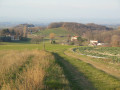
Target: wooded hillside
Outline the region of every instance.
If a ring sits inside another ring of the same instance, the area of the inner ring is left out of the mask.
[[[111,28],[109,28],[105,26],[95,24],[93,23],[85,24],[70,22],[62,22],[58,23],[52,23],[47,27],[50,28],[56,28],[61,27],[65,28],[65,29],[75,33],[81,35],[87,31],[100,30],[114,30]]]

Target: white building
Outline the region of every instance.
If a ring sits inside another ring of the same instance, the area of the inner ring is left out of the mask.
[[[106,44],[107,43],[99,43],[98,40],[90,40],[90,42],[89,46],[102,46]]]
[[[98,42],[98,40],[90,40],[90,42],[89,46],[97,46]]]
[[[77,41],[78,36],[73,36],[72,38],[71,36],[71,41]]]
[[[10,39],[14,41],[15,39],[16,41],[20,40],[20,36],[12,35],[8,34],[10,35],[6,35],[6,36],[12,38]]]
[[[106,43],[98,43],[97,46],[101,46],[106,45]]]

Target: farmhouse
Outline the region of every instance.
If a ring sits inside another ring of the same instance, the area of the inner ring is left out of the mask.
[[[6,35],[6,37],[10,37],[12,39],[10,40],[16,41],[20,40],[20,36],[16,35]]]
[[[71,41],[77,41],[78,36],[73,36],[72,38],[71,36]]]
[[[98,40],[90,40],[90,42],[89,46],[102,46],[107,44],[105,43],[99,43]]]
[[[90,40],[90,42],[89,46],[97,46],[98,42],[98,40]]]

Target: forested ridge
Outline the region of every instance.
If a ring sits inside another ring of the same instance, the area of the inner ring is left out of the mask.
[[[65,29],[75,33],[78,34],[82,34],[86,32],[87,31],[92,31],[95,30],[93,31],[98,30],[114,30],[111,28],[109,28],[105,26],[100,25],[92,23],[86,24],[77,23],[73,22],[60,22],[56,23],[55,21],[55,23],[51,23],[48,27],[49,28],[57,28],[61,27],[65,28]]]

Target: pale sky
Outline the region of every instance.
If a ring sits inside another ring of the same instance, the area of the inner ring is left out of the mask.
[[[116,20],[120,19],[120,0],[0,0],[0,17],[1,21],[13,20],[14,21],[24,20],[37,21],[43,19],[54,19],[58,20],[62,19],[69,19],[74,21],[74,19],[93,19],[104,20],[102,19],[109,20]]]

